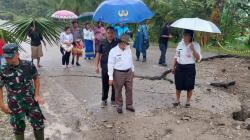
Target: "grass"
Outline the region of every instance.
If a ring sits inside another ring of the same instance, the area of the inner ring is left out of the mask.
[[[206,45],[206,46],[202,48],[202,51],[215,53],[218,54],[226,54],[235,55],[239,56],[250,57],[250,46],[247,45],[243,43],[239,42],[235,42],[231,43],[226,43],[225,47],[224,45],[219,46],[219,45],[214,46],[212,45]],[[176,48],[176,47],[178,43],[171,41],[169,41],[169,48]],[[158,47],[158,43],[154,43],[156,42],[150,44],[154,47]]]
[[[239,56],[250,57],[250,46],[247,45],[243,43],[238,42],[235,42],[231,43],[226,43],[225,45],[219,44],[217,46],[213,46],[209,45],[205,46],[203,50],[205,51],[212,52],[220,54],[228,54],[235,55]]]

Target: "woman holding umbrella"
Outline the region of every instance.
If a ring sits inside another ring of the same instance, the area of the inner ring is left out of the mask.
[[[176,49],[176,54],[174,60],[174,64],[172,72],[173,72],[175,78],[176,92],[176,102],[172,104],[176,107],[180,105],[180,95],[182,90],[186,90],[187,92],[187,99],[185,107],[190,107],[190,103],[194,87],[196,74],[195,63],[200,61],[202,56],[201,55],[200,46],[198,43],[193,41],[194,33],[192,30],[189,30],[185,29],[183,34],[183,38],[181,42],[178,45]]]

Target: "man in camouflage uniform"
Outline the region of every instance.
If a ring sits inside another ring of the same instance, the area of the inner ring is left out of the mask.
[[[34,133],[36,140],[44,140],[44,117],[38,104],[44,104],[44,102],[41,98],[39,94],[40,84],[39,80],[39,76],[36,68],[32,62],[21,60],[19,59],[18,46],[15,44],[8,44],[3,47],[4,56],[7,62],[7,64],[1,67],[0,72],[0,107],[3,112],[10,115],[10,122],[13,127],[16,140],[24,140],[25,122],[25,116],[29,121],[34,129]],[[7,91],[7,101],[8,105],[5,105],[3,99],[3,86],[5,86]]]

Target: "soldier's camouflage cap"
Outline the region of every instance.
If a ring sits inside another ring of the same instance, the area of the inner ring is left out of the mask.
[[[10,44],[6,44],[3,48],[3,56],[6,58],[13,58],[14,57],[17,52],[18,54],[18,45],[13,43],[8,43]]]

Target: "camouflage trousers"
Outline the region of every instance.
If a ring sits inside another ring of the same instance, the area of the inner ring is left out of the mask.
[[[25,117],[29,121],[34,130],[39,130],[44,128],[44,121],[45,119],[39,106],[40,105],[37,105],[30,108],[27,110],[22,111],[21,113],[15,114],[11,114],[10,121],[11,125],[13,126],[14,132],[15,134],[19,134],[24,132],[25,130],[26,125],[25,122]]]

